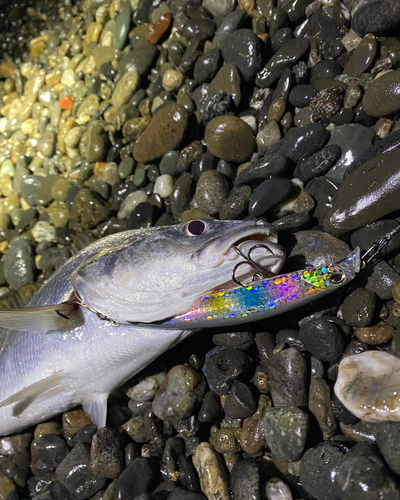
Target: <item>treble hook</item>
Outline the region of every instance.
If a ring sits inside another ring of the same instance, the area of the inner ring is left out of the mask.
[[[266,249],[269,253],[273,254],[270,248],[263,244],[256,244],[249,249],[247,256],[235,245],[232,245],[232,248],[245,260],[240,262],[235,265],[232,271],[232,279],[238,286],[247,287],[236,278],[235,274],[238,268],[243,265],[249,265],[255,269],[256,273],[252,276],[253,282],[260,277],[263,276],[267,277],[272,275],[269,271],[264,268],[254,261],[251,257],[251,252],[258,248],[262,248]]]
[[[388,245],[388,244],[395,234],[397,234],[400,230],[400,225],[388,233],[379,240],[373,243],[369,249],[362,255],[360,259],[361,263],[361,269],[364,269],[374,258],[378,256],[383,248]]]

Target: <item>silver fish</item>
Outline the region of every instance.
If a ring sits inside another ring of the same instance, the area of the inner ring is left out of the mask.
[[[186,311],[202,293],[230,282],[233,267],[240,258],[231,245],[238,245],[243,252],[261,241],[275,246],[273,255],[262,252],[254,256],[259,264],[274,274],[278,272],[284,261],[284,251],[277,244],[276,235],[269,224],[262,221],[220,221],[214,220],[119,233],[102,239],[88,246],[57,271],[32,299],[28,309],[12,313],[2,311],[0,315],[1,331],[0,361],[2,369],[0,376],[0,435],[15,432],[80,404],[99,428],[106,425],[107,400],[110,393],[164,352],[195,331],[182,329],[141,328],[126,322],[153,322],[166,319]],[[86,307],[67,304],[75,291],[84,301]],[[93,313],[90,308],[123,324],[116,326]],[[238,270],[241,280],[251,276],[251,271],[244,266]]]

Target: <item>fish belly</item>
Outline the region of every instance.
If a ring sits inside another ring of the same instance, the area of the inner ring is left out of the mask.
[[[3,331],[3,342],[0,355],[1,370],[0,375],[0,436],[21,430],[66,410],[81,403],[98,427],[105,426],[107,399],[111,392],[171,347],[179,342],[194,331],[172,330],[142,329],[132,326],[113,326],[86,310],[82,312],[86,320],[83,325],[67,332],[19,332]],[[1,407],[1,403],[7,400],[12,401]]]

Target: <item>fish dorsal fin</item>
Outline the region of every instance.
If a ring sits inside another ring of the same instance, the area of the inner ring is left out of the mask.
[[[47,331],[62,330],[69,327],[73,321],[77,321],[80,310],[79,305],[73,302],[65,302],[61,304],[47,306],[20,308],[0,311],[0,327],[11,330],[24,331]]]
[[[62,383],[64,372],[60,370],[45,378],[25,387],[4,400],[0,404],[0,408],[8,406],[12,404],[17,404],[13,410],[13,414],[17,416],[23,412],[29,405],[32,402],[42,401],[61,393],[63,389]]]
[[[107,410],[107,405],[108,395],[100,395],[97,397],[93,397],[93,399],[87,400],[82,401],[82,406],[86,414],[87,414],[91,417],[92,421],[97,427],[99,429],[106,426]]]

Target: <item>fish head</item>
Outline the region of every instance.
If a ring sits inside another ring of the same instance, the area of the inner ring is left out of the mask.
[[[306,269],[300,273],[300,278],[317,289],[321,290],[330,289],[333,287],[337,287],[342,286],[352,280],[360,270],[360,250],[358,247],[343,259],[333,264],[321,267]]]
[[[185,312],[203,294],[217,287],[229,286],[235,265],[244,259],[232,248],[236,245],[245,256],[258,243],[266,246],[254,249],[251,254],[253,260],[273,274],[277,273],[284,262],[285,252],[277,243],[277,236],[271,225],[261,220],[227,221],[198,219],[184,224],[118,233],[95,243],[99,248],[71,274],[70,281],[75,291],[85,304],[107,317],[120,322],[151,322],[163,320]],[[244,265],[237,268],[236,279],[245,280],[251,277],[255,271],[249,266]]]

